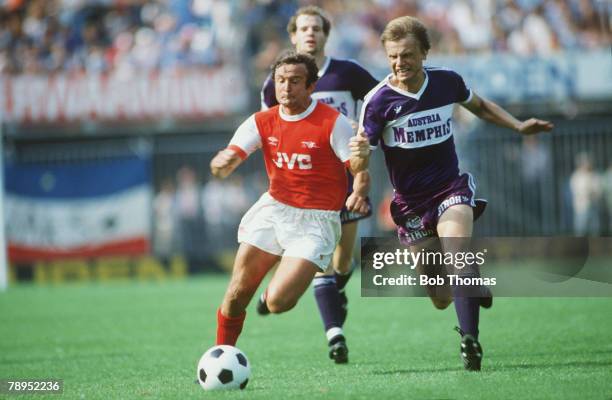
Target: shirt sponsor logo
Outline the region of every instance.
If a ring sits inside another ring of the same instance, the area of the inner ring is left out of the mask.
[[[282,168],[286,165],[289,170],[293,170],[297,164],[298,169],[303,170],[308,170],[313,168],[311,160],[311,156],[307,154],[303,154],[293,153],[289,155],[283,152],[277,152],[277,158],[272,160],[278,168]]]
[[[451,119],[449,118],[446,122],[426,127],[422,125],[435,123],[441,121],[439,114],[435,114],[419,118],[409,119],[405,127],[393,127],[393,136],[396,143],[417,143],[429,140],[433,138],[440,138],[451,134]],[[423,126],[422,130],[417,128]],[[408,128],[418,127],[415,129],[410,129]]]

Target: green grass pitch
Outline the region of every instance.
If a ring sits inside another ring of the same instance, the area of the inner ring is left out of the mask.
[[[250,306],[244,330],[237,345],[250,357],[252,376],[246,391],[204,392],[194,383],[197,360],[206,349],[214,344],[215,312],[227,282],[228,276],[208,276],[184,281],[94,283],[41,286],[17,285],[0,297],[0,378],[64,378],[65,389],[62,395],[35,396],[35,398],[98,399],[345,399],[612,399],[612,298],[525,299],[497,298],[492,309],[481,312],[481,340],[485,353],[482,373],[464,372],[458,353],[459,335],[451,329],[455,324],[454,308],[437,312],[425,298],[359,298],[359,276],[349,284],[350,300],[349,319],[345,329],[350,350],[350,364],[335,366],[327,357],[325,340],[311,290],[307,292],[296,308],[287,314],[262,318]]]

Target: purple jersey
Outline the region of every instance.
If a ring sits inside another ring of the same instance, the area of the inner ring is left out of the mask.
[[[350,119],[354,120],[358,120],[357,107],[358,100],[363,100],[366,94],[376,86],[378,82],[371,74],[355,61],[338,59],[327,57],[324,64],[318,74],[319,78],[316,84],[312,97],[317,100],[326,104],[336,109]],[[261,93],[262,109],[266,109],[278,104],[275,95],[274,83],[270,76],[266,79]]]
[[[365,98],[359,123],[369,139],[370,144],[374,149],[380,143],[384,152],[386,164],[392,184],[397,192],[407,197],[417,197],[424,194],[435,192],[459,176],[458,162],[453,137],[452,113],[454,103],[461,103],[469,101],[472,95],[460,75],[450,70],[441,68],[425,67],[425,82],[418,93],[411,93],[390,85],[389,81],[390,75],[376,86]]]

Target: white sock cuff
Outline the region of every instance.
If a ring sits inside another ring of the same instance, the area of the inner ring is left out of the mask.
[[[333,275],[331,276],[323,276],[315,277],[313,281],[314,283],[313,282],[314,287],[316,287],[324,285],[334,285],[336,284],[336,280],[334,276]]]
[[[339,327],[333,327],[328,330],[327,329],[326,336],[328,341],[329,341],[333,338],[339,335],[343,335],[343,329]]]

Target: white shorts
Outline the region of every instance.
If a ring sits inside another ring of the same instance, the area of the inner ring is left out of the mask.
[[[340,211],[335,211],[297,208],[282,203],[274,199],[266,192],[260,198],[247,212],[242,218],[238,231],[238,242],[250,244],[269,253],[281,256],[287,256],[305,259],[315,264],[321,271],[325,271],[330,263],[335,248],[340,238],[341,230]]]

